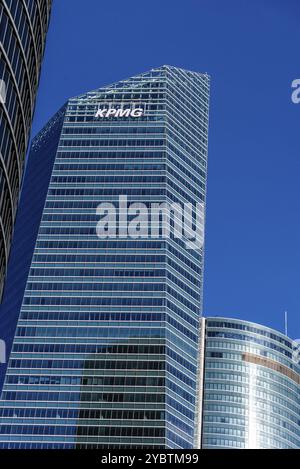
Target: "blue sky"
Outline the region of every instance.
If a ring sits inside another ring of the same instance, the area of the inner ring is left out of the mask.
[[[300,33],[300,0],[153,0],[149,2],[134,0],[103,2],[96,0],[54,0],[54,4],[33,128],[33,136],[68,98],[163,64],[168,64],[210,74],[212,78],[209,145],[209,161],[204,302],[205,314],[232,316],[263,323],[282,330],[285,308],[289,313],[289,335],[300,338],[300,106],[291,102],[291,81],[300,77],[299,55]]]

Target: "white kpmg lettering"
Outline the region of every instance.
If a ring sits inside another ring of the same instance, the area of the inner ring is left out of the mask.
[[[95,115],[96,118],[101,118],[112,117],[116,118],[121,117],[135,117],[133,118],[139,117],[143,115],[143,109],[141,108],[132,108],[134,109],[129,108],[125,109],[107,108],[104,108],[102,109],[98,109]]]

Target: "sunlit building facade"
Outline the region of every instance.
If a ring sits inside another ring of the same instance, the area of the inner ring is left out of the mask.
[[[54,152],[54,164],[34,251],[0,404],[0,448],[194,448],[196,437],[199,341],[199,326],[202,302],[203,249],[188,249],[183,239],[142,237],[134,239],[117,232],[115,237],[104,239],[97,237],[96,227],[99,220],[96,210],[101,202],[118,205],[119,196],[127,196],[128,203],[141,202],[147,205],[165,202],[205,204],[209,92],[209,79],[207,75],[166,66],[148,72],[69,100],[63,113],[58,145],[49,145],[48,126],[34,139],[32,150],[41,154]],[[119,110],[115,114],[107,109]]]
[[[199,445],[204,449],[222,448],[277,449],[300,449],[300,383],[299,344],[281,333],[270,328],[249,322],[219,317],[202,319],[202,334],[203,338],[201,350],[201,399],[199,419],[201,424],[199,435]]]

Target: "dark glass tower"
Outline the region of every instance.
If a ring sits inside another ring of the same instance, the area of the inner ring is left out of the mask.
[[[0,297],[2,294],[8,262],[14,224],[21,186],[25,157],[31,126],[40,72],[41,63],[44,51],[46,35],[48,27],[51,5],[51,1],[41,0],[0,0],[0,78],[1,82],[0,123]]]
[[[199,345],[199,321],[202,305],[203,250],[188,249],[183,239],[145,236],[136,238],[125,235],[119,227],[114,236],[99,240],[96,229],[99,218],[97,208],[101,202],[118,205],[120,196],[127,196],[129,203],[143,203],[148,208],[153,203],[205,203],[208,119],[209,79],[207,75],[165,66],[69,100],[65,109],[51,177],[34,251],[0,404],[0,446],[8,448],[194,448],[195,442],[196,407]],[[34,146],[42,154],[49,152],[48,126],[36,137]],[[120,220],[124,213],[119,206],[118,215]]]

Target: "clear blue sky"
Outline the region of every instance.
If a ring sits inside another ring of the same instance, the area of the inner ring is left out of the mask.
[[[210,315],[226,315],[264,323],[282,330],[284,310],[289,310],[289,331],[291,336],[300,338],[300,106],[291,103],[291,81],[300,77],[299,47],[300,41],[300,0],[164,0],[115,0],[111,2],[95,0],[54,0],[54,4],[33,128],[33,136],[68,98],[163,64],[168,64],[211,74],[212,79],[210,125],[206,245],[205,292],[205,314]]]

